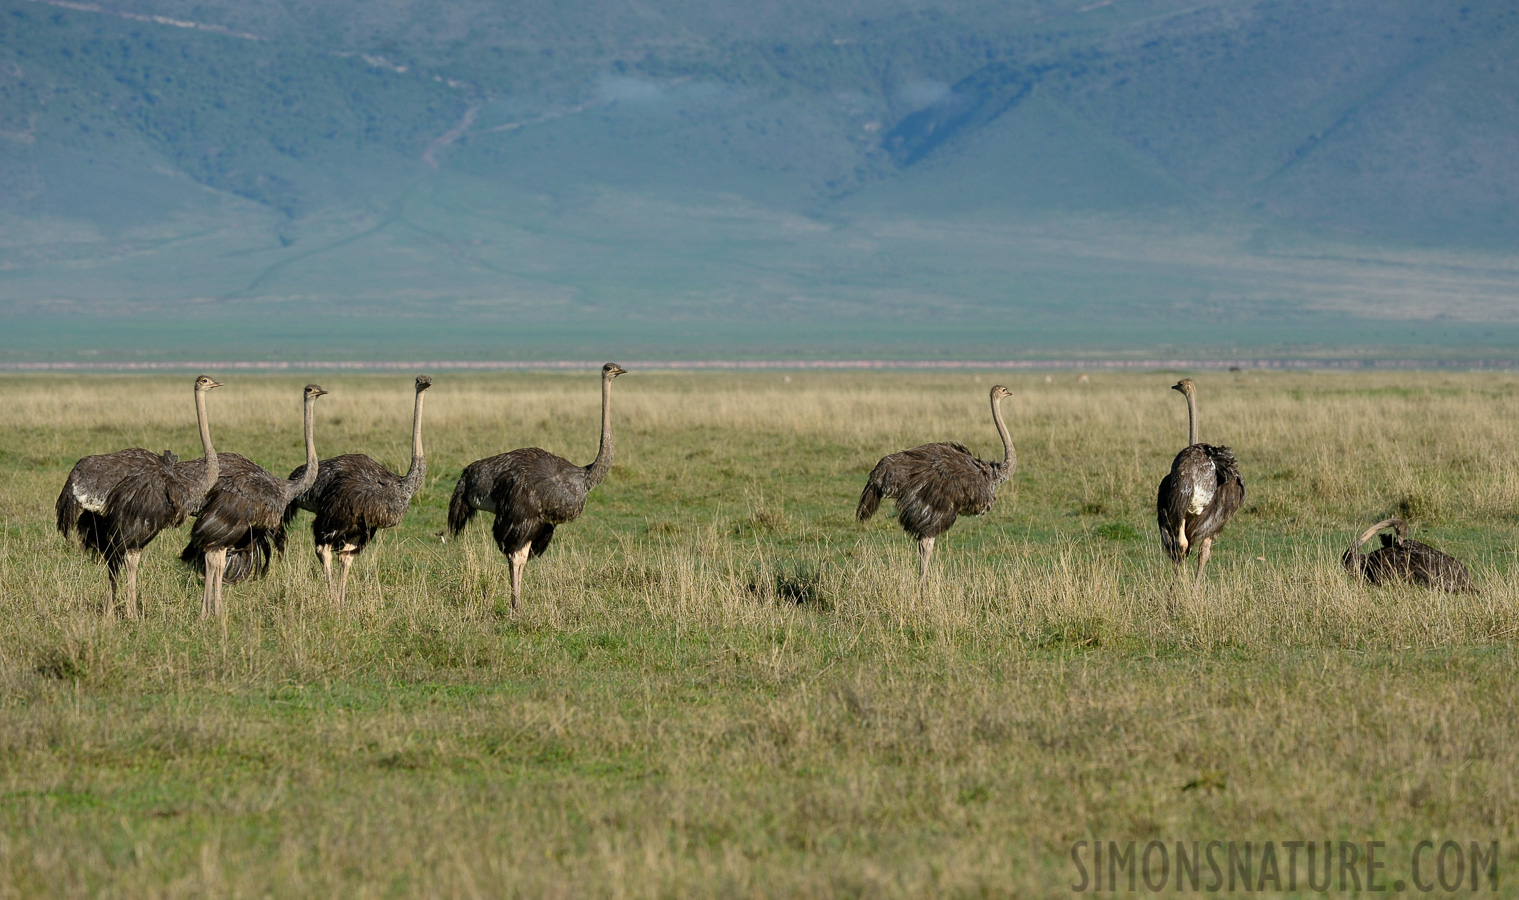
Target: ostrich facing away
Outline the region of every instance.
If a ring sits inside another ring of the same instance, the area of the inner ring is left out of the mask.
[[[1189,377],[1172,386],[1186,397],[1189,417],[1189,445],[1179,452],[1173,461],[1170,473],[1161,481],[1157,499],[1157,517],[1163,549],[1179,567],[1195,545],[1201,543],[1196,580],[1200,585],[1214,539],[1243,504],[1245,488],[1232,452],[1228,447],[1206,444],[1199,442],[1195,384]]]
[[[904,531],[919,542],[919,591],[926,585],[929,564],[937,536],[951,528],[959,515],[984,515],[995,502],[996,488],[1016,471],[1016,451],[1000,411],[1000,401],[1010,393],[1006,387],[997,384],[990,391],[991,414],[1004,446],[1004,459],[1000,462],[977,459],[964,445],[953,442],[931,443],[884,456],[872,470],[860,498],[856,514],[858,521],[867,522],[876,512],[883,497],[896,499],[898,521]]]
[[[588,466],[579,466],[537,447],[525,448],[474,461],[463,470],[451,498],[448,515],[449,535],[458,536],[478,509],[494,513],[493,535],[499,550],[509,558],[513,613],[519,608],[523,573],[528,560],[546,552],[557,526],[571,522],[583,512],[588,493],[605,479],[613,463],[613,440],[610,423],[610,397],[612,380],[627,371],[613,362],[602,366],[602,407],[600,443],[596,459]]]
[[[320,461],[318,475],[312,487],[297,496],[285,510],[287,524],[300,508],[314,513],[312,533],[330,593],[337,605],[343,604],[349,569],[355,557],[363,551],[379,529],[398,526],[427,473],[421,429],[424,393],[432,384],[430,376],[420,375],[416,379],[410,467],[404,476],[395,474],[365,454],[346,454]],[[304,464],[290,473],[289,480],[297,483],[305,476]],[[334,584],[332,567],[334,553],[339,559],[339,574]]]
[[[1445,591],[1475,593],[1470,572],[1460,561],[1424,543],[1407,538],[1409,530],[1407,523],[1398,518],[1387,518],[1371,526],[1354,541],[1341,557],[1342,566],[1359,578],[1378,586],[1403,581]],[[1368,554],[1361,553],[1361,547],[1376,534],[1388,528],[1394,529],[1394,534],[1381,534],[1381,547]]]
[[[295,481],[280,479],[241,455],[226,452],[220,456],[220,473],[199,511],[188,543],[179,558],[204,575],[205,585],[201,616],[226,616],[221,591],[223,581],[234,583],[266,573],[272,552],[284,550],[284,514],[291,501],[315,482],[319,468],[314,442],[314,408],[316,399],[328,392],[313,383],[303,388],[304,436],[307,461],[302,477]]]
[[[112,594],[104,610],[107,618],[113,617],[120,593],[127,619],[138,618],[136,579],[141,552],[164,529],[181,525],[187,514],[197,512],[218,477],[218,458],[211,441],[204,395],[221,384],[203,374],[194,381],[194,395],[198,427],[205,458],[183,464],[168,450],[159,456],[139,447],[80,459],[71,471],[55,504],[57,529],[68,539],[76,532],[83,547],[105,560]]]

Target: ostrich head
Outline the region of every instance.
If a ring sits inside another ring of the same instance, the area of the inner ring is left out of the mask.
[[[602,372],[603,378],[609,380],[622,374],[626,374],[626,370],[617,364],[608,362],[602,368]]]
[[[995,401],[1007,396],[1011,393],[1008,388],[1002,385],[996,385],[991,388],[990,395],[993,401]]]
[[[1195,394],[1195,384],[1191,378],[1182,378],[1179,382],[1172,386],[1172,389],[1189,396]]]
[[[315,384],[308,384],[304,389],[304,398],[313,401],[318,397],[329,393],[319,386]]]
[[[427,375],[418,375],[415,380],[415,390],[419,394],[432,386],[432,379]]]
[[[222,386],[222,383],[216,381],[208,376],[202,375],[195,380],[195,390],[198,392],[204,392]]]

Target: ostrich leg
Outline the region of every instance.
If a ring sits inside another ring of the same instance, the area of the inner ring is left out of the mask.
[[[124,616],[130,620],[137,620],[141,618],[137,597],[137,576],[141,552],[140,550],[130,550],[125,553],[125,605]]]
[[[523,574],[531,549],[531,544],[528,544],[510,554],[512,603],[512,610],[515,615],[519,607]]]
[[[342,607],[346,593],[346,583],[351,565],[354,558],[355,553],[347,549],[339,551],[338,555],[340,567],[336,590],[336,604]]]
[[[118,559],[108,558],[107,562],[108,578],[110,589],[110,595],[104,610],[104,618],[109,621],[114,619],[119,593],[119,587],[118,583],[122,561]]]
[[[335,596],[335,590],[332,573],[332,549],[329,545],[323,544],[319,544],[316,548],[317,554],[321,562],[326,583],[329,590],[329,595]]]
[[[1205,567],[1211,555],[1211,550],[1213,539],[1210,537],[1203,540],[1200,551],[1198,567],[1195,584],[1200,587],[1203,582],[1203,575]]]
[[[220,614],[221,599],[220,594],[221,583],[227,551],[223,549],[207,550],[204,560],[205,569],[204,578],[204,589],[202,609],[202,619]]]
[[[926,537],[919,540],[920,562],[920,576],[919,583],[920,593],[926,588],[929,564],[935,544],[935,537]]]
[[[226,557],[227,551],[223,550],[218,555],[215,576],[213,601],[215,614],[222,620],[224,632],[226,627],[226,616],[227,612],[223,596],[223,584],[226,568]]]

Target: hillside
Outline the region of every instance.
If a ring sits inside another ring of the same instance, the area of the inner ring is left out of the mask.
[[[0,353],[14,359],[91,349],[162,355],[189,340],[217,352],[310,356],[309,332],[322,329],[328,354],[360,356],[377,347],[492,355],[592,352],[621,337],[648,353],[680,353],[692,343],[723,353],[998,353],[1054,345],[1076,349],[1253,348],[1283,353],[1310,346],[1510,347],[1515,342],[1519,201],[1519,11],[1507,4],[1125,0],[1101,2],[757,4],[332,3],[0,1],[0,313],[12,327]]]

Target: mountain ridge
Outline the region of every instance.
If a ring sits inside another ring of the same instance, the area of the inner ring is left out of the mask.
[[[198,323],[209,309],[281,310],[295,298],[379,317],[541,315],[705,316],[733,327],[770,309],[819,320],[899,322],[988,314],[1012,329],[1036,291],[1077,318],[1097,309],[1135,324],[1191,308],[1254,324],[1216,344],[1319,337],[1318,310],[1346,312],[1344,344],[1356,322],[1441,316],[1508,327],[1492,298],[1511,290],[1519,227],[1519,11],[1500,3],[1195,0],[956,2],[857,0],[821,9],[803,4],[496,4],[415,0],[312,6],[218,0],[0,0],[0,317],[86,328],[79,316],[176,316]],[[1418,270],[1407,291],[1378,276],[1359,294],[1348,287],[1364,265],[1304,262],[1315,283],[1258,256],[1267,244],[1306,258],[1381,247]],[[1435,257],[1487,253],[1492,273],[1451,285]],[[1129,229],[1143,231],[1126,269],[1096,263],[1080,243],[1127,242]],[[1087,224],[1080,240],[1042,260],[1017,242]],[[1294,325],[1262,332],[1258,312],[1274,304]],[[1125,327],[1094,334],[1109,347]],[[1204,319],[1182,330],[1207,335]]]

